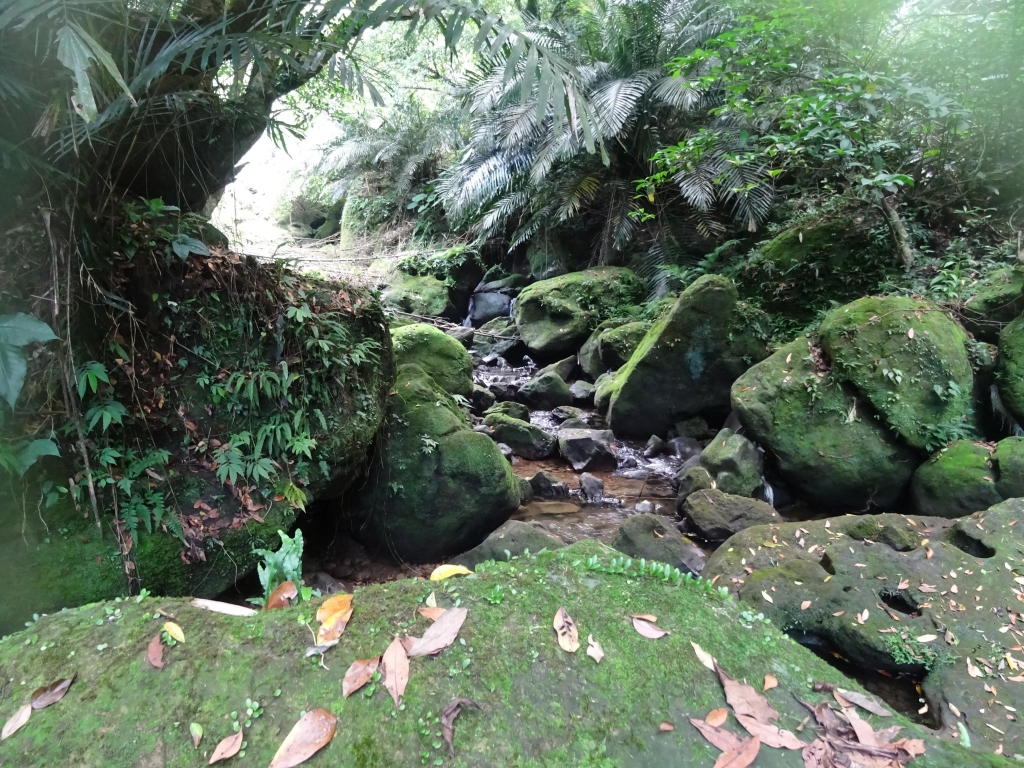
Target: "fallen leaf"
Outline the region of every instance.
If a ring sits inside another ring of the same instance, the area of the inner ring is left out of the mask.
[[[638,618],[651,623],[657,622],[657,616],[649,614],[630,614],[630,618]]]
[[[718,727],[724,724],[728,717],[728,710],[725,708],[717,708],[708,713],[705,720],[710,726]]]
[[[420,638],[415,636],[403,636],[400,640],[401,644],[405,650],[407,655],[411,651],[415,644]]]
[[[588,635],[588,642],[587,655],[595,660],[596,663],[600,663],[604,656],[605,655],[600,644],[594,640],[592,635]]]
[[[774,675],[770,674],[766,674],[764,677],[763,691],[767,691],[776,688],[778,685],[778,680]]]
[[[910,328],[907,333],[908,338],[913,339],[915,335],[915,332],[913,328]]]
[[[185,636],[183,631],[179,625],[172,621],[168,621],[163,624],[162,629],[172,638],[177,642],[181,643],[185,643]]]
[[[21,707],[8,719],[0,733],[0,742],[7,739],[27,723],[33,710],[31,704],[26,704]]]
[[[908,589],[910,584],[909,579],[904,578],[899,581],[897,588],[899,590],[903,590]]]
[[[436,598],[436,594],[432,591],[425,600],[424,605],[427,607],[437,607]]]
[[[243,740],[243,730],[241,730],[219,742],[212,755],[208,763],[209,765],[229,759],[237,754],[241,748]]]
[[[339,611],[328,618],[320,627],[317,634],[317,642],[318,646],[332,646],[337,644],[341,636],[344,632],[351,617],[354,609],[350,607],[346,610]]]
[[[274,589],[268,597],[264,606],[264,610],[269,610],[285,608],[289,606],[291,600],[298,596],[298,591],[296,585],[292,580],[284,581]]]
[[[737,714],[736,718],[748,733],[757,738],[767,746],[778,749],[801,750],[808,745],[799,739],[792,732],[780,728],[773,724],[763,723],[751,716]]]
[[[46,686],[38,688],[32,693],[30,701],[33,710],[40,710],[58,702],[63,698],[75,679],[76,675],[72,675],[72,677],[60,679]]]
[[[383,684],[391,696],[395,705],[398,706],[400,700],[403,695],[409,680],[409,673],[408,650],[402,640],[396,635],[384,653],[382,659]]]
[[[633,618],[632,622],[636,631],[643,636],[649,639],[658,639],[669,634],[669,632],[641,618]]]
[[[931,642],[937,639],[937,636],[933,634],[926,634],[920,636],[916,638],[916,641],[920,643],[926,643]]]
[[[812,602],[812,601],[808,600],[802,602],[800,608],[801,606],[801,610],[806,610],[811,606]]]
[[[351,694],[363,687],[373,676],[379,665],[381,656],[378,656],[368,659],[357,660],[352,663],[346,672],[343,679],[342,693],[344,698],[348,698]]]
[[[338,593],[330,597],[317,609],[316,620],[322,623],[338,613],[346,611],[352,607],[353,595],[346,593]]]
[[[428,628],[422,637],[418,639],[409,652],[407,657],[412,658],[437,653],[451,645],[455,640],[468,612],[466,608],[457,607],[446,610],[444,614]]]
[[[256,610],[246,607],[218,601],[198,598],[195,598],[190,602],[193,607],[199,608],[222,614],[243,617],[250,617],[256,614]]]
[[[856,615],[857,623],[863,625],[868,618],[869,617],[869,613],[868,609],[864,609],[862,613]]]
[[[721,751],[724,752],[734,751],[740,747],[742,743],[740,739],[728,730],[712,725],[705,721],[695,718],[690,718],[689,722],[703,735],[706,740]]]
[[[147,659],[152,666],[158,669],[162,669],[164,665],[162,658],[163,652],[163,644],[159,633],[151,639],[147,649]]]
[[[727,701],[736,715],[747,715],[762,723],[769,724],[780,716],[778,712],[765,697],[751,686],[733,679],[716,664],[716,671],[724,690]]]
[[[961,713],[959,709],[952,703],[948,703],[948,706],[951,711],[957,718],[961,717]]]
[[[744,741],[738,749],[725,752],[719,756],[712,768],[746,768],[752,764],[756,758],[758,754],[761,742],[757,735]]]
[[[447,564],[436,567],[429,577],[430,581],[440,581],[456,575],[465,575],[473,573],[466,566]]]
[[[902,739],[889,745],[905,752],[911,756],[911,758],[915,758],[926,753],[925,742],[921,739]]]
[[[690,641],[697,657],[704,667],[712,671],[715,671],[715,659],[708,653],[702,649],[700,645]]]
[[[873,747],[879,746],[878,741],[874,732],[870,725],[860,718],[855,709],[851,708],[844,708],[843,712],[854,731],[857,736],[858,741],[863,745]]]
[[[442,608],[436,607],[419,607],[417,610],[418,613],[433,622],[437,620],[446,610]]]
[[[833,684],[826,681],[815,681],[812,687],[812,690],[817,693],[828,693],[834,691],[836,686]]]
[[[844,615],[845,614],[845,610],[840,610],[842,611],[835,612],[831,615],[834,617],[840,617]]]
[[[966,660],[968,673],[971,677],[976,678],[980,678],[985,675],[974,665],[969,657]]]
[[[562,606],[556,612],[553,621],[553,629],[555,633],[558,644],[565,652],[575,653],[580,646],[578,639],[578,630],[573,620],[566,612]]]
[[[269,768],[294,768],[307,760],[331,741],[335,733],[338,717],[320,707],[306,713],[295,725],[277,750]]]
[[[456,698],[447,705],[442,715],[441,722],[442,735],[444,740],[448,745],[451,758],[455,755],[453,742],[454,734],[454,721],[461,713],[463,708],[472,708],[480,710],[480,706],[474,701],[464,698]]]
[[[668,721],[662,721],[659,726],[659,732],[673,732],[675,729],[675,725]]]
[[[867,711],[882,717],[891,717],[892,713],[887,710],[872,697],[864,694],[839,688],[835,691],[848,701],[858,706]]]
[[[204,730],[201,724],[193,722],[189,727],[189,731],[193,741],[194,746],[197,750],[202,739],[204,734]]]
[[[768,594],[768,592],[763,590],[761,594],[762,594],[763,599],[768,602],[773,604],[774,602],[773,598]]]

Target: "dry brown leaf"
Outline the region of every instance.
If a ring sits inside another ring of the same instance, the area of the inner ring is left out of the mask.
[[[339,611],[327,618],[325,622],[321,624],[317,634],[317,646],[332,646],[337,644],[341,636],[344,632],[351,617],[354,609],[350,607],[346,610]]]
[[[553,621],[553,627],[559,646],[566,652],[574,653],[579,649],[580,645],[578,638],[578,630],[575,623],[561,606],[556,612]]]
[[[216,747],[208,763],[209,765],[229,759],[234,756],[240,751],[243,740],[243,731],[241,728],[238,732],[220,741]]]
[[[411,658],[433,654],[442,651],[454,642],[462,625],[466,618],[468,612],[466,608],[458,607],[446,610],[444,614],[428,628],[422,637],[418,639],[407,655]]]
[[[322,623],[340,612],[344,612],[352,608],[353,598],[353,594],[343,593],[338,593],[328,598],[317,610],[316,619]]]
[[[851,708],[844,708],[843,712],[849,722],[855,733],[859,742],[863,745],[872,747],[879,746],[878,740],[874,731],[869,724],[859,717],[855,709]]]
[[[669,632],[641,618],[633,618],[632,621],[635,630],[644,637],[650,639],[658,639],[669,634]]]
[[[366,684],[377,670],[381,656],[377,656],[370,659],[357,660],[352,663],[346,672],[343,679],[343,697],[347,698]]]
[[[899,590],[903,590],[908,589],[910,584],[909,579],[904,578],[899,581],[897,588]]]
[[[269,768],[294,768],[307,760],[331,741],[335,733],[338,717],[320,707],[306,713],[295,725],[277,750]]]
[[[815,681],[813,684],[812,690],[817,693],[828,693],[834,691],[836,686],[833,684],[826,681]]]
[[[417,610],[418,613],[432,622],[437,620],[440,616],[444,614],[445,609],[435,606],[433,607],[419,607]]]
[[[925,742],[921,739],[902,739],[888,746],[902,750],[911,756],[911,758],[915,758],[926,753]]]
[[[738,749],[727,752],[723,752],[716,761],[713,768],[746,768],[754,762],[758,754],[761,742],[756,735],[742,743]]]
[[[649,614],[630,614],[630,618],[637,618],[653,623],[657,622],[657,616]]]
[[[592,635],[588,635],[588,642],[587,655],[595,660],[596,663],[600,663],[604,656],[605,655],[601,646],[598,642],[594,640]]]
[[[806,610],[811,606],[812,602],[812,601],[808,600],[802,602],[800,608],[801,606],[801,610]]]
[[[406,652],[407,655],[411,651],[415,644],[420,638],[415,636],[403,636],[400,640],[401,644]]]
[[[766,674],[764,677],[763,691],[767,691],[778,687],[778,680],[774,675],[770,674]]]
[[[675,729],[675,725],[668,721],[662,721],[659,726],[659,732],[673,732]]]
[[[156,634],[151,640],[147,648],[147,659],[152,666],[158,669],[162,669],[165,665],[162,659],[163,653],[163,645],[160,634]]]
[[[289,580],[282,583],[275,588],[268,597],[264,606],[264,610],[270,610],[284,608],[290,606],[290,601],[298,595],[298,591],[295,583]]]
[[[695,718],[690,718],[689,721],[704,737],[711,744],[723,752],[735,751],[740,747],[742,743],[740,739],[731,732],[720,727],[711,725],[705,721]]]
[[[709,712],[705,719],[708,724],[715,727],[719,727],[725,723],[728,717],[728,710],[725,708],[718,708]]]
[[[26,704],[21,707],[8,719],[0,733],[0,741],[4,741],[12,735],[27,723],[33,710],[31,704]]]
[[[75,680],[76,674],[71,677],[58,680],[47,686],[41,687],[35,690],[31,696],[30,702],[33,710],[40,710],[58,702],[63,698],[69,688]]]
[[[779,713],[770,703],[767,698],[750,686],[733,679],[722,670],[720,666],[716,665],[716,671],[724,690],[727,701],[736,715],[747,715],[759,722],[769,724],[780,717]]]
[[[710,654],[705,651],[697,644],[690,640],[692,646],[699,661],[708,669],[715,672],[715,659]]]
[[[396,635],[384,653],[382,660],[383,683],[397,707],[408,683],[410,671],[407,652],[408,650],[402,640]]]
[[[761,722],[752,716],[736,714],[736,718],[744,728],[753,736],[759,738],[761,742],[770,747],[780,749],[802,750],[807,745],[798,738],[792,732],[780,728],[773,724]]]
[[[887,710],[872,697],[864,694],[839,688],[834,692],[840,694],[843,698],[867,711],[882,717],[891,717],[892,713]]]
[[[969,676],[976,678],[980,678],[984,676],[984,674],[977,666],[973,664],[969,656],[966,660],[968,672]]]
[[[246,607],[218,601],[198,598],[195,598],[190,602],[193,607],[199,608],[226,615],[245,617],[250,617],[256,614],[256,610]]]
[[[839,705],[843,708],[850,708],[855,705],[847,699],[843,697],[841,693],[838,690],[834,689],[832,690],[833,696]]]
[[[834,617],[840,617],[845,614],[845,610],[840,610],[842,611],[835,612],[831,615]]]
[[[447,705],[442,715],[441,722],[442,735],[444,740],[448,745],[451,758],[455,755],[453,742],[454,734],[454,722],[461,712],[463,708],[472,708],[480,710],[480,706],[474,701],[464,698],[456,698]]]

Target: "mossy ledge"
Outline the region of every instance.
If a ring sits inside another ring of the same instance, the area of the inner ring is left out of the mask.
[[[766,694],[782,715],[780,726],[795,729],[806,714],[792,694],[814,703],[823,697],[808,690],[808,680],[825,680],[853,688],[858,686],[767,624],[755,620],[704,582],[669,583],[636,573],[637,562],[617,574],[593,568],[593,558],[607,567],[617,554],[598,542],[584,541],[559,550],[479,566],[475,575],[436,583],[406,580],[356,590],[354,616],[339,645],[326,653],[325,667],[303,655],[313,636],[305,625],[315,611],[316,603],[239,619],[192,607],[187,600],[146,598],[95,604],[44,617],[27,630],[0,641],[0,663],[7,685],[0,703],[0,719],[10,717],[36,687],[77,672],[77,680],[60,703],[34,714],[27,725],[0,746],[0,763],[21,766],[205,766],[216,742],[232,733],[231,711],[244,715],[247,697],[258,701],[265,713],[245,729],[246,755],[232,764],[265,766],[302,711],[321,706],[340,716],[336,738],[308,764],[376,768],[440,764],[454,766],[711,766],[718,754],[686,721],[726,704],[719,684],[694,656],[691,639],[716,656],[723,669],[754,682],[771,672],[780,686]],[[432,590],[443,607],[459,602],[470,610],[457,642],[436,658],[413,659],[403,709],[396,709],[382,686],[343,699],[340,684],[350,662],[382,652],[395,633],[421,635],[428,625],[414,610]],[[914,762],[915,768],[961,765],[1009,765],[1003,758],[964,752],[898,717],[904,735],[926,738],[928,754]],[[464,713],[455,724],[455,758],[449,758],[435,719],[453,697],[478,701],[483,711]],[[146,660],[146,645],[170,617],[182,627],[187,641],[164,650],[164,669],[156,670]],[[573,656],[558,649],[550,626],[560,605],[576,620],[584,646]],[[653,613],[671,634],[658,641],[644,639],[630,626],[628,613]],[[758,766],[801,766],[800,752],[762,748]],[[599,665],[584,654],[588,634],[601,644],[607,656]],[[191,722],[202,724],[206,736],[196,751],[187,732]],[[662,720],[677,724],[674,733],[658,733]]]

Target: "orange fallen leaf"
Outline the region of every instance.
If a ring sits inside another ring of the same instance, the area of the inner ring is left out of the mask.
[[[380,660],[380,655],[369,659],[355,660],[346,672],[343,679],[343,697],[347,698],[353,693],[360,689],[372,678],[378,667]]]
[[[908,588],[910,584],[909,579],[904,578],[898,583],[897,588],[899,590],[904,590]]]
[[[317,634],[317,645],[322,646],[332,646],[337,644],[341,636],[344,632],[351,617],[354,609],[350,607],[346,610],[339,611],[328,618],[320,627]]]
[[[417,610],[418,613],[431,621],[436,621],[445,612],[444,608],[436,607],[419,607]]]
[[[466,608],[457,607],[446,610],[444,614],[427,629],[423,636],[419,638],[408,653],[408,658],[413,658],[437,653],[451,645],[455,640],[468,612]]]
[[[744,741],[738,749],[725,752],[716,760],[713,768],[746,768],[754,762],[758,754],[761,741],[756,735],[751,738]]]
[[[0,741],[4,741],[12,735],[27,723],[33,710],[31,704],[26,704],[21,707],[8,719],[0,733]]]
[[[636,631],[644,637],[650,639],[658,639],[671,633],[641,618],[633,618],[633,625]]]
[[[337,613],[345,611],[352,607],[353,595],[345,593],[341,593],[333,595],[329,598],[317,609],[316,620],[322,623]]]
[[[33,710],[40,710],[58,702],[63,698],[69,688],[75,680],[76,674],[71,677],[57,680],[49,685],[36,689],[33,693],[30,700],[31,706]]]
[[[572,619],[561,606],[556,612],[553,622],[553,628],[556,635],[556,639],[560,647],[565,651],[570,653],[574,653],[579,649],[580,645],[578,638],[578,630],[575,623]]]
[[[663,721],[659,726],[659,732],[671,732],[675,730],[674,724],[668,721]]]
[[[845,610],[840,610],[842,611],[835,612],[831,615],[834,617],[840,617],[844,615],[845,614]]]
[[[158,669],[162,669],[164,665],[162,658],[163,652],[163,644],[160,635],[156,634],[151,640],[147,648],[147,659],[152,666]]]
[[[335,733],[338,717],[320,707],[306,713],[295,725],[277,750],[269,768],[294,768],[307,760],[331,741]]]
[[[282,583],[271,592],[264,606],[264,610],[269,610],[285,608],[290,605],[290,601],[298,595],[298,591],[295,583],[289,580]]]
[[[215,749],[208,763],[209,765],[229,759],[237,754],[241,748],[243,740],[243,731],[241,728],[238,732],[222,740]]]
[[[705,739],[722,752],[728,752],[737,749],[742,743],[739,738],[729,731],[717,726],[714,726],[705,721],[695,718],[689,718],[690,723],[703,735]]]
[[[396,635],[382,657],[382,668],[384,686],[391,696],[395,705],[397,706],[407,686],[409,678],[409,666],[407,650],[403,642]]]
[[[763,691],[767,691],[778,687],[778,680],[774,675],[770,674],[766,674],[764,677]]]
[[[725,708],[718,708],[709,712],[704,721],[715,727],[719,727],[725,723],[728,717],[728,710]]]

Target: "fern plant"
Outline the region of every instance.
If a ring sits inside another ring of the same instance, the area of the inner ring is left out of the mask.
[[[254,550],[255,554],[263,558],[263,562],[257,566],[259,579],[264,592],[264,597],[251,599],[256,604],[263,605],[272,592],[285,581],[293,581],[297,587],[301,585],[302,555],[304,543],[301,529],[297,529],[292,538],[279,529],[278,533],[281,539],[281,547],[276,551],[261,549]]]

